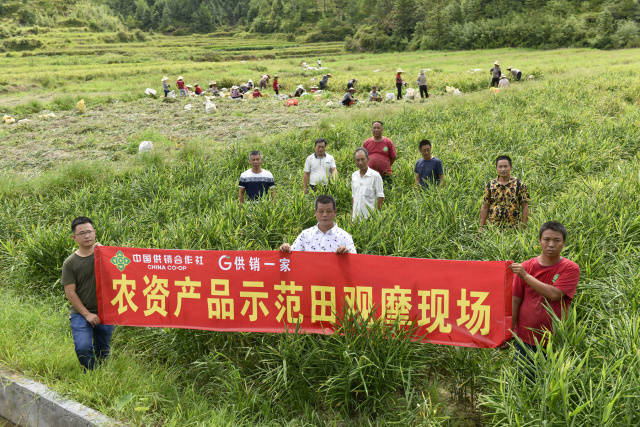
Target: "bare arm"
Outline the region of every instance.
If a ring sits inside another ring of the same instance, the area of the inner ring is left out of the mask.
[[[521,298],[514,296],[512,296],[512,326],[511,328],[514,332],[518,323],[519,317],[519,312],[522,300]]]
[[[308,188],[310,176],[310,172],[304,172],[303,181],[303,189],[305,194],[309,193],[308,192]]]
[[[512,271],[525,281],[526,284],[539,294],[551,301],[559,301],[564,295],[562,291],[554,286],[553,285],[545,284],[529,274],[520,263],[512,263],[509,267]]]
[[[415,173],[414,185],[416,189],[419,189],[420,183],[420,177],[418,173]]]
[[[331,179],[333,183],[336,180],[337,176],[337,168],[333,167],[332,169],[331,167]]]
[[[439,186],[444,186],[444,174],[441,174],[439,178]]]
[[[488,216],[488,204],[483,202],[480,213],[480,225],[481,229],[485,224]]]
[[[245,188],[241,187],[239,187],[239,191],[238,195],[239,203],[242,204],[244,203],[244,200]]]
[[[384,197],[378,197],[377,200],[377,208],[379,211],[382,207],[384,201]]]
[[[276,188],[274,187],[272,187],[270,193],[271,193],[271,197],[274,204],[276,203]]]
[[[68,300],[76,311],[80,314],[93,326],[100,324],[100,320],[97,315],[88,311],[82,302],[77,294],[76,289],[76,284],[69,284],[64,286],[65,295]]]
[[[522,205],[522,223],[523,227],[525,227],[527,223],[529,214],[529,211],[528,202],[523,202]]]

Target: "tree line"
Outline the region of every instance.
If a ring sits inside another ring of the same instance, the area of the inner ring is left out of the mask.
[[[125,27],[147,31],[159,31],[177,35],[218,32],[287,33],[301,41],[312,42],[344,40],[346,49],[357,51],[381,51],[411,49],[472,49],[506,47],[550,48],[565,47],[580,47],[611,48],[640,47],[640,0],[133,0],[70,0],[64,1],[44,0],[10,1],[0,4],[0,17],[12,16],[24,24],[34,24],[56,15],[74,15],[74,19],[91,21],[91,16],[98,14],[103,18],[92,23],[91,28],[100,30],[101,22],[109,22],[109,30],[113,30],[114,22],[104,19],[105,9]]]

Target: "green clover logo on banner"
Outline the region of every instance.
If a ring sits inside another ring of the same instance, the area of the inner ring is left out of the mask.
[[[118,268],[118,270],[122,272],[125,268],[127,265],[131,263],[131,260],[124,255],[122,251],[119,250],[114,257],[110,260],[112,264]]]

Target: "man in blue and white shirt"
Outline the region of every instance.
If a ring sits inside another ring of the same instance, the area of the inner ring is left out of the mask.
[[[258,199],[269,192],[272,187],[271,196],[275,203],[275,182],[272,174],[267,170],[261,168],[262,162],[262,156],[260,151],[252,151],[249,156],[249,160],[251,168],[242,173],[239,179],[239,203],[243,205],[245,198],[245,193],[249,200],[253,201]]]
[[[287,253],[294,251],[321,252],[333,252],[338,254],[357,253],[351,235],[336,225],[334,220],[337,212],[335,201],[332,196],[322,195],[317,197],[315,204],[315,214],[318,224],[301,232],[291,246],[289,243],[283,243],[280,247],[280,251]]]
[[[308,156],[305,161],[303,183],[303,187],[305,194],[308,193],[308,187],[310,186],[312,190],[315,190],[317,185],[328,185],[329,179],[334,180],[338,174],[334,157],[327,153],[326,152],[326,146],[327,142],[324,138],[316,139],[314,153]]]

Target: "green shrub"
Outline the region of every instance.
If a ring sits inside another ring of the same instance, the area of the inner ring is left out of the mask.
[[[42,47],[43,43],[39,39],[31,38],[25,38],[20,37],[16,38],[11,38],[4,41],[3,46],[8,50],[16,51],[33,50]]]

